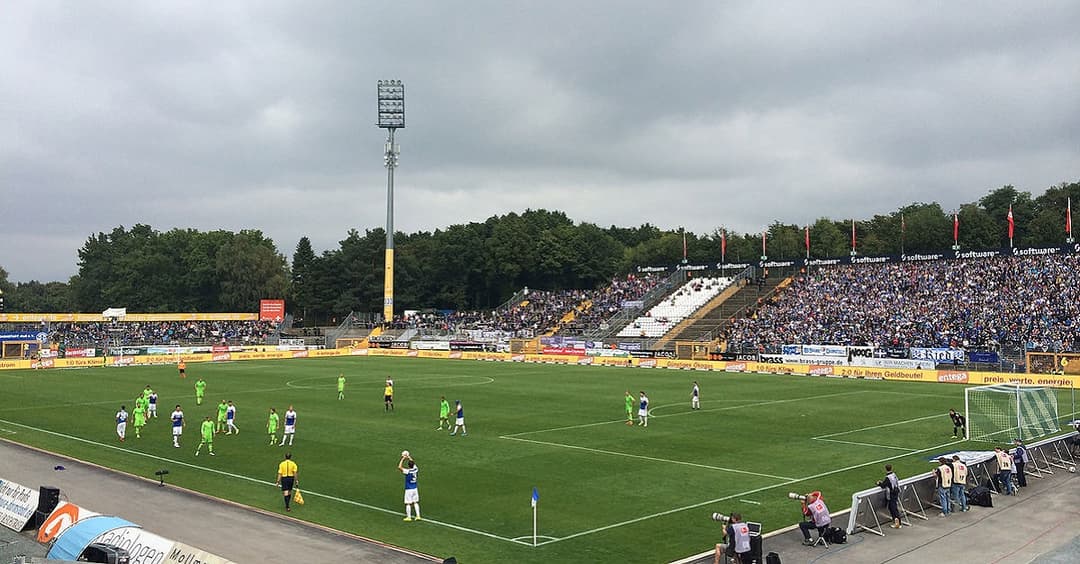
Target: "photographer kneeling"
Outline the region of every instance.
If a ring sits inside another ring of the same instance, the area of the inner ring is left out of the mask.
[[[789,497],[802,500],[804,517],[808,519],[799,523],[799,527],[804,537],[803,544],[809,546],[814,544],[811,540],[810,530],[817,529],[820,535],[824,529],[831,524],[831,517],[829,511],[822,498],[820,492],[815,491],[805,496],[798,496],[798,494],[789,494]]]
[[[717,545],[713,564],[720,564],[723,555],[733,556],[736,562],[740,564],[749,564],[751,548],[750,531],[748,525],[742,522],[741,513],[735,512],[728,517],[721,514],[713,514],[713,519],[727,523],[723,534],[722,543]]]

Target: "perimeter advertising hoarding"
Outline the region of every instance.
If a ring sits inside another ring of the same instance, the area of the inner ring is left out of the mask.
[[[1019,248],[1009,248],[985,250],[952,250],[936,252],[878,256],[847,256],[834,258],[812,259],[801,258],[784,260],[758,261],[757,266],[761,268],[782,267],[813,267],[843,265],[880,264],[908,262],[924,262],[944,260],[965,259],[1001,258],[1013,256],[1044,256],[1080,253],[1080,243],[1074,243],[1057,247]]]
[[[37,540],[41,543],[48,543],[79,521],[100,514],[62,500],[41,525],[38,531]]]

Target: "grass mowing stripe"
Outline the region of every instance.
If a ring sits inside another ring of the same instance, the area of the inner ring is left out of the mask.
[[[927,416],[889,423],[866,427],[845,431],[823,435],[812,437],[814,439],[822,439],[854,433],[862,431],[882,428],[894,426],[941,417],[944,415],[936,414]]]
[[[673,460],[628,453],[619,452],[567,444],[534,440],[511,436],[502,436],[498,438],[556,447],[573,449],[614,456],[618,456],[694,467],[741,474],[785,480],[792,480],[793,478],[722,467],[713,466],[689,462]]]
[[[905,447],[901,447],[871,443],[859,442],[825,438],[816,438],[816,437],[811,440],[823,441],[844,444],[881,448],[909,451],[914,451],[915,449]]]
[[[765,401],[733,406],[696,410],[664,415],[651,415],[654,410],[650,409],[650,416],[656,418],[665,418],[689,415],[693,414],[741,409],[752,407],[771,405],[782,403],[819,399],[844,395],[866,393],[867,389],[806,397]],[[566,426],[515,433],[501,436],[500,438],[509,438],[532,434],[564,430],[585,428],[616,423],[624,423],[626,419],[614,420]],[[655,407],[657,409],[685,404],[670,404]]]
[[[38,432],[92,445],[182,466],[243,480],[262,485],[275,486],[275,483],[242,475],[196,465],[190,463],[146,453],[131,450],[120,447],[49,430],[0,419],[0,423],[8,424]],[[422,521],[457,530],[517,544],[532,546],[530,543],[526,543],[484,531],[478,530],[446,522],[425,518]],[[304,490],[305,495],[318,497],[392,515],[399,516],[401,511],[382,508],[309,490]]]
[[[871,465],[898,459],[907,456],[943,448],[962,441],[958,440],[894,456],[824,472],[810,476],[799,478],[730,495],[652,514],[568,535],[556,540],[539,543],[538,546],[559,542],[659,517],[720,502],[769,490],[788,485],[815,479]]]

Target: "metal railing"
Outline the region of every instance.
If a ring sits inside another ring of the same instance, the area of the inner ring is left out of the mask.
[[[683,270],[677,270],[640,298],[642,306],[632,308],[624,308],[603,322],[594,330],[585,332],[583,336],[590,339],[601,339],[608,338],[613,336],[636,319],[642,311],[646,311],[654,306],[675,289],[681,286],[687,280],[687,272]]]

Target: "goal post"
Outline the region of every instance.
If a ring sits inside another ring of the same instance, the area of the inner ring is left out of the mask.
[[[997,384],[967,388],[965,392],[965,414],[967,422],[967,440],[1005,442],[1015,439],[1025,440],[1050,434],[1059,430],[1057,395],[1053,388],[1010,384]]]

